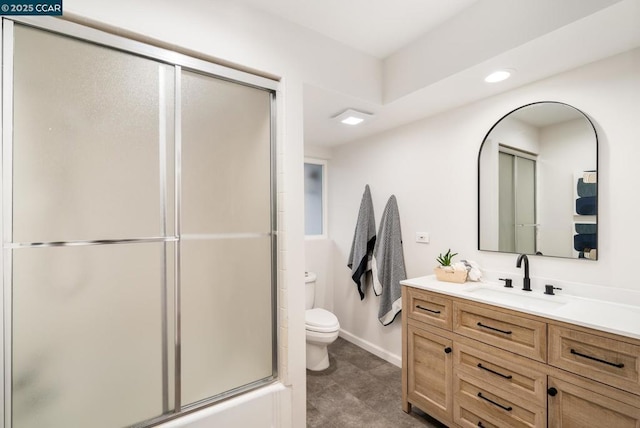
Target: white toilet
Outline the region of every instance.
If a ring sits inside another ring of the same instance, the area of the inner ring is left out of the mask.
[[[327,346],[335,341],[338,337],[340,325],[337,318],[333,313],[321,308],[313,308],[315,293],[316,274],[308,271],[305,275],[306,309],[305,316],[306,342],[306,368],[310,370],[317,371],[323,370],[329,367],[329,362]]]

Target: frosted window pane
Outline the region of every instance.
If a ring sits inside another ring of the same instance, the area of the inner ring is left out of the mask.
[[[182,233],[267,232],[271,231],[270,214],[270,97],[268,92],[185,71],[182,80],[182,181],[183,185],[182,206]]]
[[[272,374],[272,326],[270,237],[263,238],[207,241],[200,240],[182,241],[182,283],[182,391],[184,403],[188,404],[254,381],[268,377]]]
[[[305,177],[304,185],[305,191],[305,235],[323,235],[323,165],[315,164],[305,163],[304,167]]]
[[[162,304],[162,243],[23,249],[14,250],[13,263],[13,424],[14,428],[33,427],[116,427],[127,426],[162,414],[162,332],[161,328]]]
[[[169,66],[121,52],[62,36],[17,25],[15,30],[14,91],[14,241],[24,242],[105,239],[128,237],[157,236],[161,233],[159,152],[160,96],[159,86],[165,87],[164,119],[171,114],[173,102],[173,69]],[[164,128],[168,137],[172,135],[171,120]],[[161,73],[166,77],[160,85]]]

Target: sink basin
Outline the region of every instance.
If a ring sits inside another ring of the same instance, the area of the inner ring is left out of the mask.
[[[483,287],[479,287],[466,292],[476,297],[485,299],[489,302],[494,302],[498,303],[515,305],[522,308],[534,310],[554,310],[563,306],[567,303],[558,299],[553,296],[544,296],[526,295],[516,290],[506,290]]]

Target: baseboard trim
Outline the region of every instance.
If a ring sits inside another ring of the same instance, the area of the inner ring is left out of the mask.
[[[394,365],[398,367],[402,367],[402,361],[401,357],[383,349],[382,348],[356,336],[351,333],[344,330],[340,328],[339,336],[348,341],[360,347]]]

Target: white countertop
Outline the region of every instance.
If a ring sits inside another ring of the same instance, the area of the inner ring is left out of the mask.
[[[517,288],[506,288],[500,284],[489,282],[468,282],[461,284],[438,281],[434,275],[402,280],[401,284],[409,286],[482,303],[489,304],[555,320],[574,324],[619,335],[640,339],[640,306],[626,304],[563,294],[546,295],[539,290],[527,292]]]

